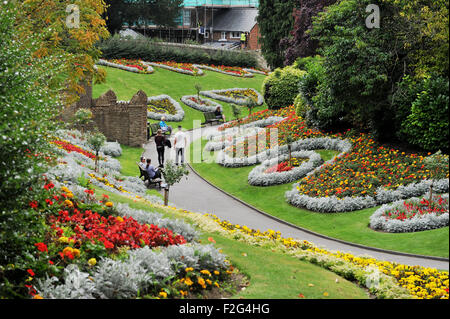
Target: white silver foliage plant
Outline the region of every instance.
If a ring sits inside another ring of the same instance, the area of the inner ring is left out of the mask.
[[[448,204],[449,194],[443,194],[442,197],[445,201],[446,204],[441,207],[447,212],[441,214],[429,213],[422,215],[418,213],[411,218],[403,220],[392,219],[386,217],[386,213],[398,209],[400,210],[404,208],[405,200],[396,201],[390,204],[385,204],[375,211],[373,215],[370,218],[370,226],[372,229],[395,233],[414,232],[435,229],[445,227],[449,225],[449,217]],[[410,203],[419,203],[423,198],[414,197],[407,200]],[[434,196],[433,200],[437,201],[439,196]]]
[[[323,161],[320,155],[313,151],[298,151],[291,154],[292,157],[301,158],[307,158],[308,160],[297,167],[293,167],[291,170],[283,172],[278,172],[266,173],[267,170],[281,162],[289,160],[289,155],[285,154],[277,158],[269,159],[257,166],[248,174],[248,183],[253,186],[267,186],[285,184],[301,179],[315,168],[321,165]]]

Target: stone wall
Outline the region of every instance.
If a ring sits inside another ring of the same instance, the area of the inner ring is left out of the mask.
[[[140,147],[147,142],[147,95],[141,90],[137,92],[129,102],[118,101],[114,91],[110,90],[97,99],[93,99],[91,109],[93,115],[93,119],[98,129],[106,136],[108,140],[117,141],[122,144],[130,146]]]
[[[86,130],[91,131],[96,128],[105,135],[108,141],[116,141],[127,146],[140,147],[147,142],[147,96],[143,91],[139,91],[134,95],[130,101],[118,101],[115,93],[111,89],[96,99],[92,99],[92,89],[88,88],[85,95],[82,96],[78,102],[62,111],[61,116],[62,120],[69,123],[72,122],[74,115],[78,109],[83,108],[90,109],[93,114],[93,123],[87,126]]]

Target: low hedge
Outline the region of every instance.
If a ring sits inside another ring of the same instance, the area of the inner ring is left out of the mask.
[[[120,58],[135,59],[141,59],[145,61],[153,62],[174,61],[182,63],[190,63],[233,66],[257,68],[258,64],[256,57],[250,53],[244,52],[226,51],[222,50],[210,53],[200,48],[185,47],[181,48],[168,46],[164,46],[156,44],[149,39],[141,39],[121,38],[117,35],[97,43],[96,46],[102,51],[104,59],[116,59]]]

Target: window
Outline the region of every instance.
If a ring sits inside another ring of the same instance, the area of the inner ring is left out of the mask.
[[[207,39],[209,38],[209,32],[206,31],[204,34],[204,38]]]
[[[189,10],[183,10],[183,22],[184,26],[190,26],[191,24],[191,11]]]
[[[241,32],[231,32],[230,34],[230,38],[236,39],[240,39],[241,35]]]
[[[221,32],[221,39],[222,41],[226,41],[227,39],[227,32]]]

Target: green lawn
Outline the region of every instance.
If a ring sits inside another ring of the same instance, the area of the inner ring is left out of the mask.
[[[163,94],[167,94],[180,103],[185,111],[185,117],[181,124],[185,129],[193,129],[193,120],[200,120],[203,122],[204,118],[202,113],[183,104],[180,100],[182,96],[197,94],[194,85],[197,83],[201,84],[203,90],[208,90],[234,88],[253,88],[261,93],[262,84],[265,76],[256,74],[254,78],[241,78],[210,71],[206,71],[204,76],[195,77],[174,72],[158,68],[155,68],[155,73],[150,75],[133,73],[113,68],[99,66],[107,71],[106,83],[94,85],[93,90],[93,97],[96,98],[110,89],[115,92],[119,100],[129,100],[138,90],[142,90],[149,96],[154,96]],[[229,104],[216,101],[224,106],[224,113],[228,119],[233,119],[231,108]],[[254,109],[254,112],[267,108],[265,105]],[[243,109],[243,115],[247,114],[247,109]],[[180,124],[178,123],[168,123],[173,126]]]
[[[371,230],[368,226],[370,217],[377,208],[372,208],[354,212],[327,214],[317,213],[291,206],[284,200],[285,191],[292,189],[293,183],[268,187],[260,187],[250,186],[247,181],[248,174],[254,167],[232,168],[226,168],[214,163],[192,163],[193,168],[206,179],[225,191],[269,214],[299,226],[331,237],[369,246],[391,250],[424,255],[449,257],[449,228],[447,227],[435,230],[411,233],[396,234],[390,233],[382,233]],[[333,152],[326,151],[320,152],[326,161],[333,156]]]
[[[215,247],[220,248],[237,269],[248,278],[249,286],[231,298],[272,299],[297,299],[301,293],[307,299],[365,299],[369,297],[367,292],[356,284],[320,267],[279,252],[275,252],[268,248],[257,247],[221,236],[217,233],[202,232],[201,241],[209,244],[208,238],[212,237],[216,242]],[[164,217],[179,218],[183,217],[173,215],[172,211],[161,208],[152,207],[145,203],[134,201],[118,194],[109,192],[94,186],[96,194],[99,198],[106,193],[113,202],[127,203],[131,208],[161,213]],[[190,222],[186,217],[186,222]]]

